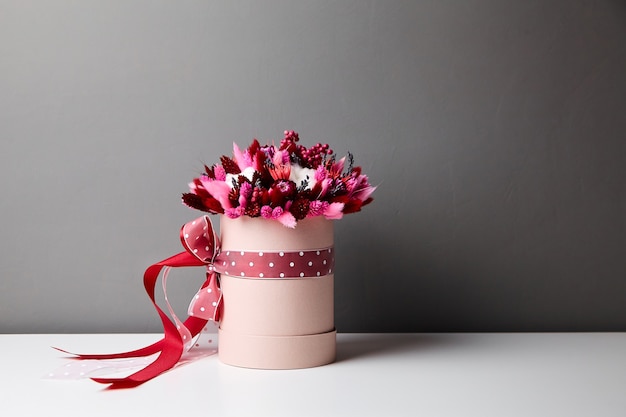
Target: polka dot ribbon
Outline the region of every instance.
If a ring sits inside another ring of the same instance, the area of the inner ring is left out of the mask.
[[[219,323],[222,307],[222,296],[219,284],[219,274],[225,274],[231,276],[258,279],[295,279],[314,278],[331,274],[334,267],[334,251],[332,247],[301,251],[244,251],[232,250],[221,252],[220,241],[214,232],[209,216],[203,216],[183,225],[180,234],[180,239],[185,251],[150,266],[144,273],[144,286],[161,320],[164,331],[164,338],[149,346],[132,351],[113,354],[73,354],[61,349],[57,350],[74,355],[79,359],[114,359],[144,357],[159,353],[156,360],[140,370],[124,378],[91,378],[96,382],[110,384],[110,388],[129,388],[137,386],[171,369],[178,363],[185,352],[193,347],[193,341],[210,319]],[[205,266],[207,271],[205,281],[191,302],[188,311],[189,316],[184,322],[178,319],[169,303],[165,286],[170,269],[174,267],[196,267]],[[156,281],[163,270],[163,286],[167,308],[173,318],[173,322],[155,301]]]

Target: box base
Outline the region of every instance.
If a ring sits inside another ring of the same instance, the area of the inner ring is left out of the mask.
[[[315,367],[324,365],[334,362],[336,355],[336,330],[320,334],[293,336],[275,336],[247,335],[224,331],[221,327],[218,331],[219,343],[218,353],[220,361],[229,365],[248,368],[263,369],[297,369]]]

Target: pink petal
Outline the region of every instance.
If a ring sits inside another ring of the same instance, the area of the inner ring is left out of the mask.
[[[321,165],[316,169],[315,176],[315,181],[317,182],[321,181],[325,179],[327,175],[325,168]]]
[[[291,228],[295,228],[297,223],[296,219],[295,218],[289,211],[286,211],[275,220],[277,220],[285,226]]]
[[[226,183],[222,181],[213,180],[206,178],[208,179],[201,179],[202,184],[207,191],[217,200],[218,200],[224,209],[233,207],[228,197],[230,191],[230,187]]]
[[[324,216],[328,219],[340,219],[343,217],[343,213],[344,203],[339,203],[335,202],[330,204],[324,213]]]
[[[319,196],[318,194],[318,199],[324,197],[328,191],[329,188],[332,182],[332,179],[330,178],[325,178],[321,183],[321,190]]]
[[[215,179],[219,181],[225,181],[226,179],[226,173],[224,169],[221,165],[215,165],[214,170]]]
[[[252,161],[248,153],[248,155],[247,155],[241,151],[237,144],[233,142],[233,154],[235,162],[236,162],[242,172],[245,168],[252,166]]]
[[[332,169],[335,174],[339,174],[343,171],[345,163],[346,158],[345,156],[335,163],[333,165]]]
[[[353,196],[361,201],[365,201],[376,189],[376,187],[372,186],[368,186],[364,188],[355,192]]]

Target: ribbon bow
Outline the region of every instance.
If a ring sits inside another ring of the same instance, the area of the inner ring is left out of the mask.
[[[216,259],[220,253],[220,242],[214,232],[209,216],[203,216],[186,224],[181,228],[180,237],[185,251],[168,258],[148,267],[144,274],[144,287],[162,322],[164,333],[164,338],[153,344],[137,350],[114,354],[77,354],[78,359],[114,359],[149,356],[156,353],[160,353],[156,360],[141,370],[124,378],[91,378],[95,381],[104,384],[111,384],[110,388],[131,388],[143,383],[174,367],[185,351],[193,347],[193,340],[202,330],[209,320],[219,321],[221,310],[221,291],[219,287],[219,268],[216,268]],[[188,312],[189,316],[183,323],[175,315],[165,295],[168,309],[174,319],[174,323],[157,304],[155,298],[155,287],[159,275],[164,269],[163,284],[164,292],[169,271],[172,267],[195,267],[207,266],[206,281],[191,301]],[[70,352],[58,349],[66,353]]]
[[[219,239],[215,234],[209,216],[203,216],[185,224],[181,229],[180,238],[185,251],[157,263],[147,268],[144,274],[144,286],[161,320],[165,338],[149,346],[133,351],[114,354],[95,355],[83,354],[75,355],[80,359],[115,359],[148,356],[159,352],[157,359],[144,368],[124,378],[91,378],[98,383],[111,384],[110,388],[130,388],[141,384],[174,367],[180,360],[184,352],[193,347],[194,339],[202,330],[210,319],[219,323],[222,311],[222,296],[219,284],[219,273],[233,276],[267,278],[314,278],[331,274],[334,267],[334,251],[332,246],[324,248],[286,252],[238,251],[228,250],[222,253]],[[207,270],[205,281],[190,303],[188,311],[189,316],[183,323],[175,314],[167,299],[166,282],[171,267],[195,267],[205,266]],[[162,282],[167,307],[173,322],[155,301],[155,285],[162,270],[163,272]]]

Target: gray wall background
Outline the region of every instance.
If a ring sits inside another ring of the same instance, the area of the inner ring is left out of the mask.
[[[284,129],[298,130],[305,144],[328,141],[341,155],[350,149],[378,188],[373,205],[336,223],[336,325],[341,332],[436,331],[626,331],[626,4],[618,1],[263,1],[0,1],[0,332],[159,332],[159,323],[142,288],[141,276],[148,265],[180,251],[178,227],[200,214],[179,204],[191,178],[222,154],[230,154],[233,140],[245,146],[254,137],[279,140]],[[177,271],[171,281],[172,300],[181,314],[202,279],[202,270]]]

